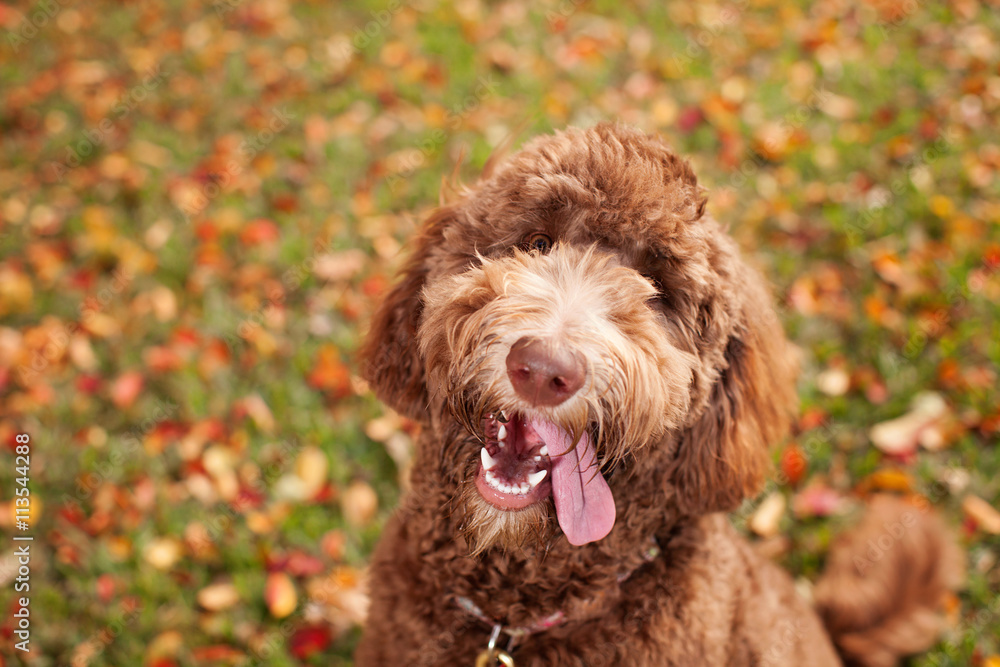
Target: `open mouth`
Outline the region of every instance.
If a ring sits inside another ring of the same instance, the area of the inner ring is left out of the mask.
[[[551,463],[547,446],[528,421],[517,415],[509,418],[502,412],[488,415],[482,422],[487,444],[480,451],[481,462],[475,478],[477,488],[484,499],[500,509],[515,510],[524,508],[549,496],[552,490],[549,475]]]
[[[576,438],[558,425],[542,418],[502,412],[488,415],[482,423],[487,442],[480,452],[480,462],[475,475],[476,488],[486,501],[502,510],[519,510],[552,495],[559,524],[571,544],[580,545],[601,539],[609,533],[614,524],[616,513],[614,498],[606,481],[602,475],[590,434],[585,432]]]

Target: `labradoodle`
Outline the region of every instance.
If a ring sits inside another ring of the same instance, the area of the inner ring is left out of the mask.
[[[768,446],[784,437],[794,408],[796,369],[763,278],[741,259],[734,242],[705,210],[706,199],[690,167],[660,140],[621,125],[603,124],[535,139],[436,211],[423,226],[401,278],[376,313],[361,355],[365,377],[383,402],[420,424],[410,490],[377,546],[370,572],[371,609],[357,655],[358,665],[709,666],[895,665],[899,656],[924,649],[935,640],[938,604],[954,554],[944,528],[927,508],[898,499],[878,499],[862,525],[835,546],[811,603],[798,593],[791,579],[732,529],[724,513],[759,491],[770,462]],[[865,550],[887,534],[887,546],[875,557]]]

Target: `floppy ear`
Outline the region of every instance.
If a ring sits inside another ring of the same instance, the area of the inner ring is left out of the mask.
[[[795,386],[797,367],[762,278],[754,271],[744,266],[736,277],[741,284],[737,292],[739,307],[725,347],[723,367],[711,391],[707,406],[702,414],[682,432],[677,448],[672,473],[679,507],[683,513],[700,514],[735,509],[743,500],[759,491],[770,465],[769,447],[785,436],[797,401]]]
[[[427,421],[428,398],[423,363],[418,350],[416,335],[423,309],[422,290],[429,272],[434,248],[441,246],[445,225],[453,219],[454,211],[451,207],[441,207],[427,220],[418,236],[412,242],[414,251],[400,272],[401,279],[390,291],[373,316],[369,332],[359,354],[362,374],[380,400],[401,414],[417,421]]]

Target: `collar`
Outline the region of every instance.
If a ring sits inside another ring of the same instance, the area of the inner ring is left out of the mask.
[[[514,643],[526,637],[552,628],[562,624],[568,619],[562,609],[528,625],[520,626],[504,625],[499,620],[487,616],[478,605],[468,598],[461,596],[454,596],[455,603],[467,613],[493,629],[492,641],[495,642],[497,634],[502,631],[510,637],[509,652]],[[661,548],[655,536],[650,536],[648,545],[642,554],[642,563],[631,570],[620,574],[617,579],[618,584],[623,583],[635,574],[640,568],[656,559],[661,554]],[[608,590],[601,590],[585,605],[587,609],[596,609],[612,592]]]

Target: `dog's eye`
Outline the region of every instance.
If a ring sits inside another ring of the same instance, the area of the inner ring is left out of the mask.
[[[527,238],[524,244],[527,249],[545,253],[551,249],[552,245],[552,241],[550,237],[543,233],[534,233]]]

